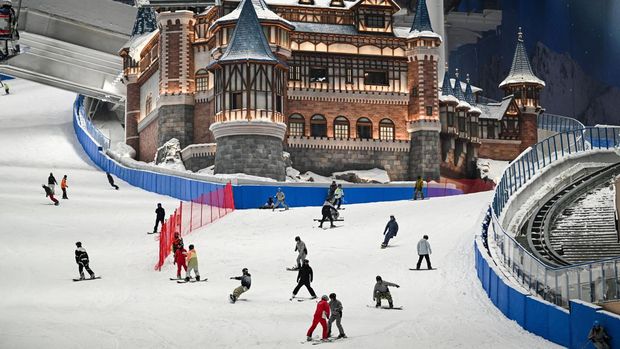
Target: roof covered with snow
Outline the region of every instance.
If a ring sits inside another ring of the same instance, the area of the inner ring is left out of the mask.
[[[308,7],[317,8],[347,9],[352,7],[362,0],[349,1],[347,0],[343,1],[345,7],[339,6],[330,6],[332,0],[314,0],[314,4],[300,4],[298,0],[264,0],[268,4],[266,5],[281,6]]]
[[[154,37],[159,34],[159,29],[152,32],[148,32],[137,36],[132,37],[124,46],[124,47],[128,48],[129,55],[133,60],[138,61],[140,60],[140,56],[142,51],[145,47],[151,40]]]
[[[430,18],[426,4],[426,0],[419,0],[417,4],[416,11],[413,23],[407,38],[438,38],[439,40],[443,40],[441,36],[433,31]]]
[[[482,91],[482,89],[474,85],[471,85],[472,91],[475,94]],[[450,88],[454,88],[455,82],[457,81],[453,78],[451,78],[449,79],[450,83]],[[461,87],[464,91],[466,88],[466,82],[461,81]],[[439,86],[440,89],[444,88],[443,87],[443,80]]]
[[[295,31],[298,32],[322,33],[327,34],[359,35],[359,34],[355,26],[351,25],[328,24],[322,23],[298,22],[291,22],[295,27]]]
[[[240,13],[230,43],[223,54],[217,62],[227,62],[247,60],[270,62],[279,62],[272,52],[261,27],[253,4],[253,0],[242,0]]]
[[[511,84],[529,83],[534,84],[545,86],[545,82],[537,77],[532,70],[523,41],[523,34],[519,28],[517,44],[516,46],[511,68],[509,74],[499,85],[500,88]]]
[[[294,27],[290,22],[277,15],[277,14],[270,10],[264,0],[251,0],[253,5],[259,21],[265,21],[263,20],[281,22],[291,27]],[[236,9],[224,16],[216,20],[213,25],[221,23],[234,22],[238,19],[241,12],[241,3]]]
[[[496,103],[478,104],[477,107],[481,110],[481,114],[478,118],[486,119],[501,120],[506,112],[509,106],[513,99],[513,95],[504,97],[502,101]]]

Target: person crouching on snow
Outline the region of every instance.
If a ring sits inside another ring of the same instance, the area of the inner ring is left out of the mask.
[[[381,307],[381,299],[387,299],[389,304],[389,308],[393,308],[393,301],[388,286],[399,288],[400,286],[396,284],[382,280],[381,276],[376,276],[376,284],[374,288],[373,295],[373,301],[376,301],[376,307]]]

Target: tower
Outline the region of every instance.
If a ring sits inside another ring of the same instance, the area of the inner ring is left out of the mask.
[[[265,36],[251,0],[243,0],[240,6],[241,10],[229,44],[223,54],[209,65],[208,69],[214,74],[215,122],[210,126],[217,143],[214,173],[241,173],[272,178],[278,180],[285,180],[285,166],[282,154],[283,148],[282,143],[286,130],[283,114],[283,108],[286,85],[287,66],[274,55]]]
[[[441,36],[433,31],[425,0],[419,0],[413,24],[407,39],[408,79],[409,90],[408,129],[411,139],[409,165],[409,178],[414,179],[420,176],[425,178],[438,179],[440,175],[440,131],[438,90],[437,85],[439,50],[442,40]]]
[[[539,103],[539,96],[540,92],[546,83],[533,73],[524,44],[523,34],[520,26],[517,36],[517,42],[509,75],[498,85],[504,92],[506,96],[513,95],[521,113],[519,119],[521,146],[521,152],[537,142],[537,116],[542,110]]]

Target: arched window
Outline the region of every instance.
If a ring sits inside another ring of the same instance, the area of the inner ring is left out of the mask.
[[[195,80],[196,82],[196,91],[199,92],[207,91],[208,89],[208,73],[205,69],[201,69],[196,72]]]
[[[323,115],[317,114],[315,114],[311,119],[311,136],[316,137],[326,137],[327,135],[327,123],[326,119]]]
[[[372,139],[372,123],[368,118],[362,117],[364,118],[359,118],[357,121],[357,137],[361,139]]]
[[[304,136],[305,134],[305,121],[302,115],[298,114],[293,114],[288,117],[289,123],[289,135],[292,136]]]
[[[346,117],[342,116],[338,116],[334,121],[334,137],[337,138],[349,138],[350,136],[350,125],[349,121]]]
[[[152,97],[151,93],[149,93],[145,101],[145,115],[147,115],[151,112],[153,107],[152,106]]]
[[[395,126],[392,120],[385,118],[387,119],[382,119],[379,124],[379,138],[383,140],[394,140],[395,136]]]

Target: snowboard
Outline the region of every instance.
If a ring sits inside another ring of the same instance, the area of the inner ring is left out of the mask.
[[[391,310],[403,310],[403,308],[402,306],[390,308],[387,306],[376,307],[373,305],[367,305],[367,307],[372,308],[380,309]]]
[[[298,268],[288,268],[287,266],[286,270],[289,271],[297,271],[300,269]]]
[[[192,283],[201,282],[205,282],[209,279],[206,278],[204,279],[202,279],[198,281],[194,279],[190,279],[190,281],[185,281],[184,279],[182,280],[177,280],[177,283],[183,284],[186,283]]]
[[[339,219],[335,219],[332,221],[344,221],[344,217],[340,217]],[[312,219],[315,221],[321,221],[321,219]],[[329,222],[329,220],[324,221],[327,222]]]
[[[295,298],[290,298],[289,301],[293,301],[294,299],[298,301],[298,302],[302,302],[310,300],[318,299],[319,298],[302,297],[293,297]]]
[[[437,270],[437,268],[427,269],[421,269],[409,268],[409,270],[414,271],[426,271]]]
[[[73,279],[74,282],[85,281],[92,280],[101,279],[101,276],[96,276],[95,278],[91,278],[79,279],[80,278],[76,279]]]

